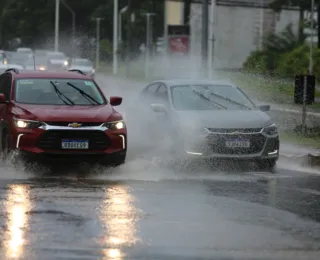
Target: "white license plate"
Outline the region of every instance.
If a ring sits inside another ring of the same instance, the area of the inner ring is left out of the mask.
[[[242,140],[234,140],[230,141],[226,141],[226,144],[225,142],[226,147],[231,148],[249,148],[250,146],[250,141]]]
[[[61,145],[62,149],[89,149],[89,144],[88,140],[62,140],[62,144]]]

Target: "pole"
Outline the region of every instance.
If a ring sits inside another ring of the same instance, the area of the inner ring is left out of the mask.
[[[118,48],[118,11],[118,0],[114,0],[114,13],[113,30],[113,74],[115,75],[117,74],[118,64],[118,59],[117,61],[118,55],[117,56]]]
[[[215,0],[211,0],[210,17],[211,17],[210,30],[210,38],[209,47],[208,64],[208,70],[209,78],[212,79],[213,65],[213,58],[214,40],[214,21],[215,17],[214,13],[215,9]]]
[[[309,75],[312,75],[313,73],[313,40],[314,20],[314,0],[311,0],[311,21],[310,40],[310,44],[309,63]],[[307,76],[304,77],[303,95],[303,99],[302,116],[302,124],[301,128],[302,132],[302,136],[306,134],[306,123],[307,103]]]
[[[259,50],[262,50],[263,48],[263,41],[264,25],[264,15],[263,0],[261,0],[260,3],[261,4],[260,11],[260,18],[259,39],[260,37],[259,42]]]
[[[146,28],[147,26],[146,33],[146,51],[145,68],[145,78],[148,79],[149,75],[150,59],[150,55],[152,47],[152,33],[151,16],[156,15],[153,13],[147,13],[146,16]]]
[[[313,67],[312,69],[313,65],[313,38],[314,22],[314,0],[311,0],[311,25],[310,42],[310,51],[309,68],[309,74],[312,75],[313,73]]]
[[[100,68],[99,67],[99,61],[100,45],[100,18],[97,18],[97,22],[96,35],[96,69]]]
[[[209,1],[207,0],[203,0],[202,5],[202,69],[203,75],[206,79],[207,75],[208,69],[207,67],[208,61],[208,21],[209,23],[208,14]]]
[[[126,7],[122,8],[119,14],[119,22],[118,20],[119,28],[118,33],[119,37],[119,41],[121,44],[122,40],[122,16],[124,12],[125,14],[126,10],[127,12],[128,6],[124,6]]]
[[[75,26],[76,21],[75,12],[73,12],[72,15],[72,58],[76,57],[75,56],[75,39],[76,35],[75,37],[76,31],[76,24]]]
[[[306,104],[307,88],[307,76],[304,76],[303,89],[303,98],[302,115],[302,125],[301,127],[302,135],[305,135],[306,131]]]
[[[56,0],[55,3],[55,33],[54,48],[56,52],[59,50],[59,8],[60,0]]]
[[[168,27],[167,20],[168,22],[167,5],[167,0],[163,0],[165,1],[164,4],[164,39],[163,37],[164,41],[164,56],[163,54],[164,60],[164,66],[163,66],[165,71],[165,75],[167,75],[167,71],[169,63],[168,60]]]
[[[126,70],[126,76],[129,77],[130,71],[130,64],[131,46],[132,35],[131,31],[132,27],[132,19],[130,19],[132,14],[131,1],[132,0],[128,0],[128,5],[129,17],[127,29],[126,49],[126,60],[125,64]]]
[[[60,0],[61,3],[71,12],[72,16],[72,45],[71,43],[72,51],[72,59],[74,56],[75,47],[74,49],[75,40],[75,29],[76,31],[75,22],[75,13],[71,7],[64,1],[66,0]]]

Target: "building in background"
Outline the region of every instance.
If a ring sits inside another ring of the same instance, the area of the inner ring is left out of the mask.
[[[252,51],[260,49],[262,44],[262,37],[271,32],[277,33],[283,31],[287,25],[292,24],[294,29],[298,34],[299,14],[298,9],[292,8],[289,10],[283,10],[278,14],[267,8],[270,2],[269,0],[216,0],[215,15],[214,20],[215,24],[214,31],[214,67],[219,68],[225,68],[236,69],[241,68],[243,64]],[[200,59],[201,53],[202,15],[202,0],[194,0],[191,6],[189,23],[191,27],[191,53],[193,61]],[[183,24],[183,2],[176,0],[167,0],[167,24]]]

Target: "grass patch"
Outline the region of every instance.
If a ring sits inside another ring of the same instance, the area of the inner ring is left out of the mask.
[[[265,101],[272,101],[273,103],[286,104],[292,104],[294,96],[294,81],[290,82],[286,79],[280,79],[268,77],[264,77],[259,75],[246,74],[239,72],[233,73],[226,73],[225,76],[229,78],[233,81],[240,87],[246,91],[253,94],[257,99]],[[316,98],[320,98],[320,91],[316,88],[315,95]],[[320,107],[320,105],[316,104],[309,107]]]
[[[314,132],[308,133],[304,136],[297,132],[281,132],[280,135],[280,140],[292,144],[306,146],[318,149],[320,149],[320,131],[316,131],[318,132]]]

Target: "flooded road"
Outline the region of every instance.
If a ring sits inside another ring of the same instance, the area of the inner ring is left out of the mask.
[[[121,167],[98,174],[91,175],[87,178],[77,178],[77,176],[43,177],[28,175],[8,167],[1,169],[0,190],[1,201],[0,214],[2,249],[0,259],[189,259],[320,259],[320,175],[310,173],[287,170],[279,166],[277,174],[250,172],[209,172],[203,170],[191,173],[173,172],[154,162],[148,165],[133,159]]]
[[[129,131],[129,152],[127,164],[114,169],[67,169],[62,166],[62,170],[50,175],[41,175],[39,171],[26,172],[22,167],[7,165],[0,166],[0,210],[1,244],[0,259],[46,260],[57,259],[93,259],[116,260],[124,259],[171,260],[220,259],[224,260],[239,259],[247,260],[254,259],[320,259],[320,172],[279,161],[276,174],[260,172],[248,165],[236,165],[213,168],[204,166],[191,169],[178,168],[165,158],[163,150],[141,152],[142,141],[132,138]],[[122,83],[106,78],[97,78],[101,81],[107,83],[104,88],[106,95],[121,95],[132,102],[140,83],[133,83],[130,89]],[[126,112],[126,107],[119,106],[119,111]]]

